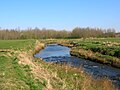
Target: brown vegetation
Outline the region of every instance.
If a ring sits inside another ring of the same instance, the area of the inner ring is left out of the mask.
[[[34,52],[37,53],[38,52],[45,47],[45,44],[43,43],[41,43],[37,40],[36,40]]]
[[[13,50],[9,49],[0,49],[0,52],[13,52]]]

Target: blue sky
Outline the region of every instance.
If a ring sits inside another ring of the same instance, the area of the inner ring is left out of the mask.
[[[80,27],[90,27],[109,28],[114,28],[118,31],[120,31],[120,0],[0,0],[0,27],[5,28],[14,28],[18,27],[25,28],[30,27],[34,28],[35,27],[44,28],[63,29],[71,30],[75,27],[79,26]]]

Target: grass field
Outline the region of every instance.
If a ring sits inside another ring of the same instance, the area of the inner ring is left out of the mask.
[[[115,89],[112,84],[108,79],[98,80],[93,80],[92,77],[84,73],[85,72],[81,69],[77,69],[69,67],[62,65],[64,66],[48,63],[47,63],[39,59],[35,59],[33,56],[34,52],[34,49],[39,49],[43,47],[43,44],[41,44],[37,41],[37,44],[36,41],[36,40],[0,40],[0,49],[11,49],[14,51],[10,52],[0,52],[0,90],[41,90],[45,89],[46,90],[86,90],[107,90],[112,89],[110,90],[115,90]],[[49,40],[40,40],[40,41],[45,43],[46,42],[51,41]],[[80,40],[69,40],[69,42],[78,41]],[[60,42],[60,40],[52,40],[55,42]],[[34,45],[38,45],[37,48],[33,48],[36,46]],[[65,40],[65,42],[68,42],[68,40]]]
[[[32,45],[33,44],[34,46],[35,40],[0,40],[0,49],[21,49],[26,48]]]

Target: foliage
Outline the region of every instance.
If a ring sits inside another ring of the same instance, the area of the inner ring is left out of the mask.
[[[115,30],[113,29],[104,30],[99,28],[88,28],[90,27],[84,28],[80,28],[78,27],[74,29],[71,31],[62,30],[60,31],[61,30],[48,29],[42,28],[44,29],[40,29],[36,27],[36,28],[33,29],[31,28],[25,30],[15,29],[10,30],[6,29],[1,29],[0,32],[0,39],[2,40],[6,40],[21,39],[52,39],[50,38],[54,39],[52,38],[56,39],[54,38],[58,39],[63,38],[63,39],[68,38],[81,38],[96,37],[115,37]]]

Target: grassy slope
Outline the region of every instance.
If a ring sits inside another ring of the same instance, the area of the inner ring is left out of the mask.
[[[93,80],[92,77],[88,76],[90,75],[85,74],[83,70],[81,69],[72,68],[67,66],[62,65],[61,67],[61,65],[51,64],[46,63],[42,61],[39,61],[39,63],[42,63],[43,67],[47,69],[48,71],[53,72],[54,72],[53,75],[51,73],[51,83],[54,89],[57,90],[116,90],[113,86],[111,82],[112,81],[110,81],[107,79],[97,80]],[[55,77],[52,77],[53,76]]]
[[[86,54],[85,57],[89,57],[87,58],[94,60],[95,58],[96,62],[98,60],[101,62],[113,65],[113,66],[120,67],[120,38],[110,38],[106,39],[87,39],[76,42],[77,44],[76,43],[77,47],[76,45],[77,50],[80,49],[86,50],[84,51],[86,52],[88,51],[89,54],[87,56],[87,52]],[[82,54],[82,53],[80,50],[79,52]],[[91,57],[90,55],[91,53]]]
[[[0,52],[0,90],[16,90],[20,89],[25,90],[39,90],[37,89],[41,90],[43,87],[43,85],[38,81],[34,80],[33,75],[31,73],[30,67],[27,65],[19,65],[18,63],[19,59],[18,61],[16,54],[13,52]],[[31,45],[36,41],[30,40],[12,40],[8,41],[10,40],[3,41],[5,40],[1,40],[0,43],[0,48],[5,49],[10,49],[12,48],[14,50],[18,50],[16,51],[23,49],[21,50],[26,50],[26,51],[30,49],[31,48],[27,45]]]
[[[0,88],[1,90],[3,89],[10,90],[8,89],[14,90],[18,89],[29,90],[40,90],[44,88],[44,87],[50,90],[55,89],[56,90],[89,90],[110,90],[108,89],[114,90],[114,88],[112,88],[111,82],[110,82],[107,80],[101,80],[95,81],[97,80],[92,80],[92,78],[84,73],[82,70],[79,70],[72,68],[64,66],[57,65],[51,64],[46,63],[41,60],[37,59],[34,59],[32,64],[35,64],[35,66],[38,66],[33,69],[34,72],[35,70],[37,73],[32,72],[32,68],[28,65],[30,64],[24,65],[18,64],[19,60],[17,56],[19,55],[13,52],[0,52]],[[29,58],[25,59],[23,57],[23,60],[27,60],[31,59],[27,56],[31,55],[32,58],[32,54],[29,54],[30,50],[33,50],[35,42],[34,40],[9,40],[5,41],[1,40],[0,43],[0,48],[3,49],[11,49],[11,46],[15,51],[19,51],[21,53],[24,51],[26,55],[24,56],[27,57]],[[35,79],[35,76],[37,76],[37,79]],[[22,54],[24,55],[24,53]],[[49,88],[50,86],[50,89]]]

